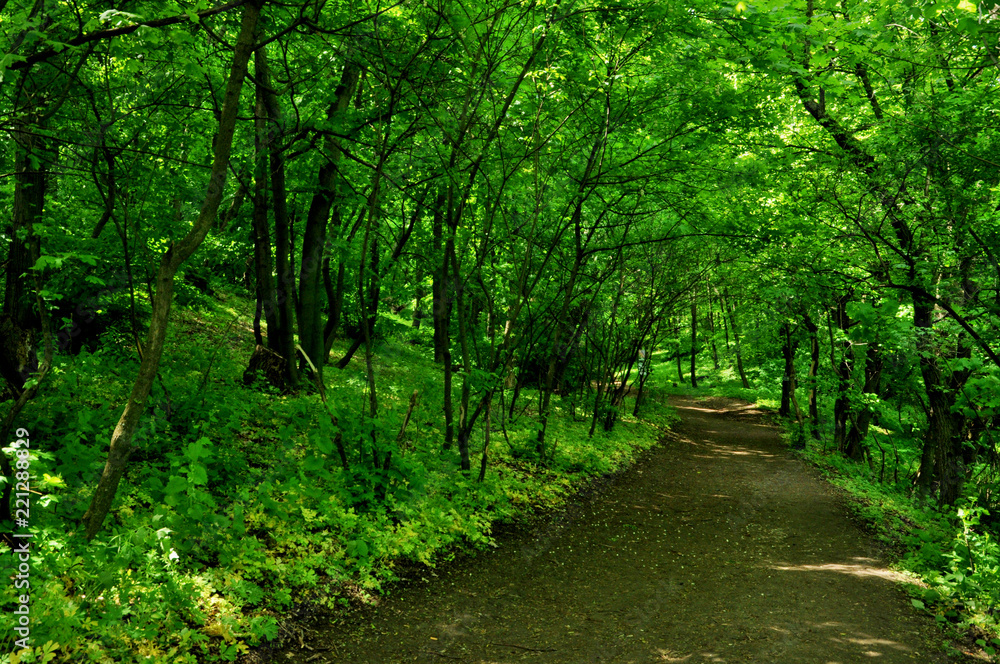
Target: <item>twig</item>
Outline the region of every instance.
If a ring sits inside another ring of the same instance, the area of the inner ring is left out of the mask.
[[[502,643],[492,643],[492,642],[487,645],[494,646],[508,647],[532,652],[553,652],[557,650],[550,648],[546,649],[540,649],[522,646],[521,645]]]
[[[296,349],[301,353],[313,371],[316,381],[317,387],[320,394],[322,404],[327,411],[333,425],[339,428],[339,422],[332,409],[327,401],[325,387],[320,372],[300,344],[295,344]],[[342,433],[338,431],[334,438],[334,442],[342,463],[342,467],[345,473],[350,471],[346,450],[343,444]]]
[[[433,655],[444,658],[460,661],[467,661],[463,658],[449,655],[429,650],[421,650],[420,652]]]
[[[401,428],[395,441],[400,442],[404,439],[406,429],[408,425],[417,402],[418,395],[418,391],[414,389],[409,401],[409,406],[404,418]]]
[[[220,343],[215,348],[210,359],[207,367],[203,375],[198,391],[202,393],[202,402],[201,407],[203,410],[207,395],[205,391],[206,386],[215,361],[218,355],[222,344],[228,337],[229,331],[238,319],[238,314],[229,323],[224,331]]]

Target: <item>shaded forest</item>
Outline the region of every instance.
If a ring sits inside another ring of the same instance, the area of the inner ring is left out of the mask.
[[[288,624],[310,613],[368,601],[402,573],[492,545],[492,525],[560,505],[582,482],[624,466],[659,438],[673,417],[663,398],[672,391],[739,396],[773,406],[786,423],[790,446],[837,470],[928,588],[913,604],[950,624],[996,632],[999,596],[997,413],[1000,406],[1000,174],[998,9],[988,2],[696,1],[690,4],[573,0],[284,3],[274,1],[99,3],[0,0],[0,208],[3,212],[0,341],[4,541],[14,550],[31,534],[30,645],[16,629],[24,588],[4,583],[3,662],[231,661],[289,637]]]

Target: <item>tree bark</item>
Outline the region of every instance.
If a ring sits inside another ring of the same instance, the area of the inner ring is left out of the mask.
[[[682,347],[682,335],[680,319],[680,315],[678,313],[678,319],[676,327],[677,344],[676,359],[676,366],[678,377],[678,384],[682,386],[686,379],[683,374],[682,353],[681,351]]]
[[[961,462],[961,435],[965,419],[961,412],[954,412],[958,389],[968,375],[965,371],[955,371],[950,381],[945,379],[932,338],[934,305],[930,298],[919,296],[914,296],[914,321],[918,334],[917,348],[920,359],[920,368],[927,398],[927,429],[925,434],[922,461],[918,477],[918,484],[925,493],[929,491],[933,480],[938,481],[938,500],[943,504],[952,504],[959,498],[965,477]]]
[[[331,260],[328,255],[323,262],[323,279],[329,305],[329,314],[324,329],[325,357],[329,357],[332,345],[340,328],[343,314],[343,298],[345,290],[346,265],[343,260],[337,260],[337,273],[336,282],[332,277]],[[334,213],[334,217],[339,216]]]

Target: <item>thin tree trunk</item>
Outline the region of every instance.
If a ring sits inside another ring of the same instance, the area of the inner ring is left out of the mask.
[[[792,401],[795,384],[794,371],[794,359],[797,348],[797,342],[794,338],[790,323],[784,323],[781,328],[781,333],[783,338],[782,353],[785,363],[782,381],[782,388],[781,401],[778,414],[783,417],[789,417],[792,413]]]
[[[434,207],[432,215],[432,243],[433,251],[432,266],[432,321],[434,328],[434,357],[436,363],[443,364],[449,342],[446,329],[450,315],[449,297],[450,295],[447,280],[446,260],[444,256],[443,233],[446,197],[443,188],[435,198]]]
[[[255,318],[255,332],[258,336],[257,343],[263,345],[259,338],[260,316],[262,311],[267,327],[267,347],[280,355],[281,349],[278,338],[277,307],[275,289],[272,275],[273,271],[267,201],[267,157],[266,110],[261,87],[256,85],[255,122],[255,153],[253,203],[253,227],[257,306],[257,314]]]
[[[714,371],[718,372],[720,368],[719,357],[716,339],[716,329],[713,311],[714,307],[713,301],[711,295],[712,289],[708,288],[709,301],[707,321],[709,336],[712,353],[713,367]]]
[[[727,319],[727,303],[724,297],[720,302],[720,317],[723,323],[726,354],[730,355],[730,348],[729,325]]]
[[[852,406],[849,391],[854,368],[854,354],[853,345],[847,335],[851,322],[846,313],[846,305],[850,296],[840,297],[831,313],[831,321],[844,333],[844,339],[840,342],[841,357],[838,363],[835,353],[836,345],[833,334],[833,327],[830,328],[831,350],[831,364],[837,378],[837,395],[834,405],[834,446],[843,454],[856,461],[861,461],[861,447],[848,451],[847,440],[847,427],[852,415]]]
[[[463,373],[459,417],[458,442],[461,471],[471,471],[471,463],[469,449],[469,441],[472,431],[472,422],[474,418],[470,418],[469,406],[470,394],[470,380],[472,365],[468,335],[468,324],[466,319],[464,285],[455,249],[453,236],[449,238],[448,249],[452,271],[452,278],[456,286],[456,314],[459,331],[459,346],[462,357]]]
[[[241,182],[234,197],[225,212],[217,217],[217,230],[224,233],[228,226],[237,216],[245,200],[247,192],[246,186]],[[100,225],[94,229],[95,237],[100,233]],[[245,178],[245,172],[241,172],[238,177]],[[262,158],[258,155],[258,160]]]
[[[484,415],[484,442],[479,473],[477,481],[481,483],[484,481],[486,473],[488,460],[488,454],[490,442],[491,428],[491,400],[488,399]]]
[[[696,366],[697,348],[697,305],[696,300],[692,299],[691,306],[691,344],[690,375],[692,388],[697,388]]]
[[[678,320],[676,328],[677,344],[676,361],[676,365],[678,376],[678,384],[683,386],[685,379],[683,372],[682,355],[681,348],[682,350],[682,332],[680,322],[680,317],[678,314]]]
[[[186,236],[166,250],[161,258],[153,301],[151,321],[145,352],[136,379],[122,415],[113,433],[107,461],[89,507],[83,517],[86,537],[90,539],[99,531],[112,504],[129,456],[133,449],[133,441],[161,360],[174,287],[174,277],[180,265],[196,251],[212,226],[223,196],[238,110],[240,94],[253,46],[256,25],[260,14],[261,0],[256,0],[245,5],[219,121],[219,128],[215,138],[215,154],[206,195],[199,216]]]
[[[818,339],[818,327],[807,312],[804,316],[804,323],[809,335],[810,353],[810,361],[808,373],[809,389],[808,403],[811,434],[814,439],[819,440],[821,436],[819,426],[818,391],[818,370],[820,359],[820,347]]]
[[[378,274],[379,267],[378,263],[379,257],[376,238],[373,232],[374,202],[372,202],[373,209],[369,217],[369,221],[362,247],[362,258],[358,278],[358,290],[359,308],[362,315],[362,334],[365,350],[365,362],[368,393],[369,418],[372,420],[371,435],[372,466],[377,469],[381,466],[375,422],[378,412],[377,387],[373,363],[374,354],[372,341],[377,314],[377,305],[380,289]],[[365,291],[365,273],[370,273],[367,297]],[[365,257],[368,253],[369,269],[365,270]],[[389,470],[387,465],[383,470]]]
[[[331,260],[328,255],[323,262],[323,279],[330,310],[324,329],[324,340],[325,356],[328,358],[341,323],[343,312],[343,301],[346,271],[344,261],[338,260],[337,278],[335,284],[331,274]]]
[[[414,280],[418,285],[414,288],[414,300],[413,305],[412,320],[411,324],[414,329],[420,328],[422,318],[426,315],[423,310],[423,301],[427,294],[423,287],[420,285],[423,281],[423,272],[418,269],[416,276]]]
[[[742,358],[741,345],[738,329],[735,318],[735,306],[731,301],[726,290],[724,293],[724,308],[728,309],[729,321],[729,327],[733,334],[733,338],[736,360],[736,367],[744,389],[750,389],[750,385],[744,369]]]

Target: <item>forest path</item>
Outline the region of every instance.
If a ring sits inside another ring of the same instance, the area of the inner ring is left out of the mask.
[[[442,569],[427,583],[401,588],[375,612],[306,639],[308,648],[281,653],[275,661],[391,664],[396,662],[539,663],[754,662],[772,664],[936,663],[953,661],[933,646],[943,639],[931,619],[918,615],[864,534],[848,519],[834,491],[782,445],[777,428],[766,424],[761,413],[736,400],[676,397],[671,400],[683,419],[671,440],[531,534],[506,541],[498,550]]]

